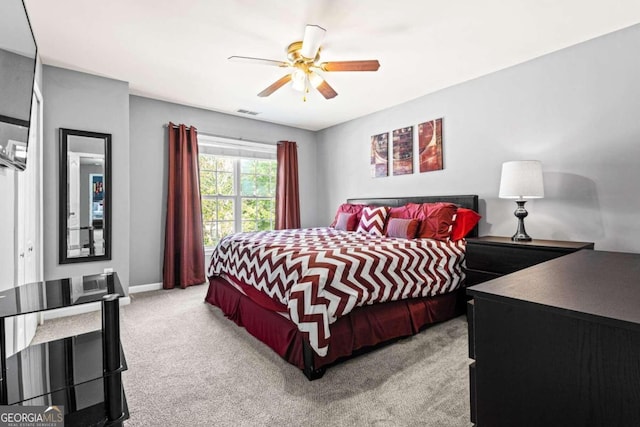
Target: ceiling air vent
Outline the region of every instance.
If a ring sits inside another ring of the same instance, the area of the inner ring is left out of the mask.
[[[244,109],[238,109],[237,112],[244,114],[253,115],[255,115],[254,116],[259,114],[259,112],[252,111]]]

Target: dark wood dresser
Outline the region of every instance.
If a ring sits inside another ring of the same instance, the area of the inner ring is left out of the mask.
[[[640,426],[640,254],[619,253],[583,250],[471,287],[467,291],[473,298],[468,307],[469,331],[469,356],[476,361],[470,365],[471,417],[473,422],[482,427],[519,426]]]
[[[475,284],[500,277],[540,263],[584,249],[594,249],[594,242],[581,242],[546,240],[533,240],[529,242],[513,242],[510,237],[485,236],[476,238],[467,238],[466,260],[467,272],[466,286],[471,286]]]

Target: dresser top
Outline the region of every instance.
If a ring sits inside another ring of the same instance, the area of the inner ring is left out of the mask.
[[[512,304],[527,305],[534,304],[562,314],[601,321],[619,326],[620,322],[640,329],[640,254],[623,253],[587,250],[582,250],[468,288],[467,293],[475,297],[499,300],[507,300]]]
[[[483,237],[471,238],[466,239],[467,243],[489,245],[494,245],[520,247],[529,247],[565,249],[569,249],[573,250],[594,248],[594,242],[584,242],[566,241],[550,240],[534,239],[531,241],[513,241],[510,237],[496,236],[481,236]]]

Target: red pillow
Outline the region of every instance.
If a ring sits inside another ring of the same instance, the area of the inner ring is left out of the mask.
[[[355,231],[358,224],[357,214],[353,213],[339,212],[337,216],[337,220],[335,225],[335,229],[339,230],[348,231]]]
[[[355,213],[358,222],[360,220],[362,213],[362,209],[367,205],[359,204],[350,204],[347,203],[340,205],[336,213],[334,220],[330,226],[335,228],[338,219],[338,215],[343,212],[348,213]]]
[[[422,207],[422,204],[411,203],[407,203],[405,206],[406,209],[408,214],[413,219],[417,218],[417,217],[421,211]]]
[[[407,205],[403,206],[390,208],[389,211],[388,218],[412,219],[411,213],[409,211],[407,207]]]
[[[457,205],[450,203],[438,202],[436,203],[424,203],[419,205],[411,203],[407,205],[407,209],[411,213],[412,217],[421,221],[417,237],[422,238],[429,238],[439,240],[448,241],[450,237],[453,224],[457,210]]]
[[[366,207],[364,208],[358,225],[357,232],[379,236],[383,236],[384,235],[383,231],[388,213],[388,207],[382,206],[380,207]]]
[[[387,226],[387,231],[386,233],[388,237],[393,237],[400,238],[411,239],[415,238],[419,225],[419,221],[415,219],[389,218]]]
[[[474,228],[481,218],[481,216],[473,210],[465,208],[458,208],[456,218],[453,225],[450,238],[455,241],[462,239]]]

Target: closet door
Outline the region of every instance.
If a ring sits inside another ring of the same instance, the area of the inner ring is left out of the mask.
[[[42,280],[42,177],[41,110],[41,98],[37,90],[33,95],[31,128],[29,134],[27,167],[24,171],[16,173],[16,189],[15,246],[17,250],[15,276],[15,286]],[[15,331],[14,337],[15,351],[19,351],[30,343],[34,336],[38,322],[38,314],[15,317],[14,327]],[[21,300],[18,304],[27,303],[26,299],[38,297],[24,294],[20,296]]]

